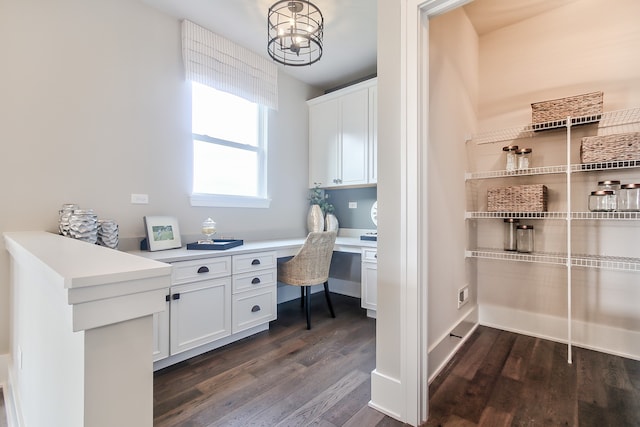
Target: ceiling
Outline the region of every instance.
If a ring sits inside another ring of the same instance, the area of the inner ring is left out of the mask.
[[[377,48],[377,0],[313,0],[314,4],[321,10],[325,22],[323,57],[319,62],[307,67],[286,67],[278,64],[279,69],[301,81],[324,90],[333,88],[376,74]],[[268,58],[266,48],[267,34],[266,17],[268,9],[277,0],[140,0],[147,4],[181,20],[187,19]],[[463,6],[479,36],[564,5],[575,0],[477,0]]]

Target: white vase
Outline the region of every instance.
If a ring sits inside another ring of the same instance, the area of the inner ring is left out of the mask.
[[[326,231],[335,231],[337,232],[339,227],[339,223],[337,218],[334,214],[328,213],[325,218],[325,227]]]
[[[318,232],[324,230],[324,219],[322,211],[319,205],[311,205],[308,213],[307,220],[307,224],[308,232]]]

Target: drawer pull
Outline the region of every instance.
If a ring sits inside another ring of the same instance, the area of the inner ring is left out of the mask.
[[[259,259],[254,259],[251,263],[251,265],[259,265],[261,264]]]
[[[174,294],[170,297],[174,300],[176,300],[180,299],[180,293],[176,293]]]
[[[253,279],[252,279],[251,283],[254,284],[258,284],[260,283],[260,279],[257,277]]]
[[[209,268],[206,266],[201,266],[197,271],[197,273],[201,274],[203,273],[207,273],[209,272]]]
[[[165,297],[165,301],[168,302],[170,301],[170,295],[166,295]]]
[[[260,306],[258,305],[254,305],[251,310],[251,312],[257,312],[261,310]]]

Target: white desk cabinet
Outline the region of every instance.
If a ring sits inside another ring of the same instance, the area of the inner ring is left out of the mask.
[[[375,318],[376,316],[377,302],[377,249],[373,248],[367,248],[362,250],[361,277],[361,307],[367,309],[367,316]]]
[[[233,281],[232,314],[232,333],[237,333],[276,319],[277,313],[277,257],[275,251],[237,255],[233,256]]]
[[[376,183],[377,176],[376,153],[377,148],[376,89],[376,79],[372,79],[308,101],[309,111],[309,186],[313,187],[317,182],[323,187],[336,187],[369,184]]]

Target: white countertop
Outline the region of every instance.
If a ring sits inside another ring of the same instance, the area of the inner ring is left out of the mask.
[[[8,232],[4,233],[7,249],[14,256],[19,255],[18,251],[22,249],[29,253],[63,281],[65,288],[74,288],[97,285],[101,285],[145,278],[164,276],[171,274],[171,267],[154,260],[131,256],[130,254],[74,239],[43,231],[27,231],[25,232]]]
[[[221,256],[236,255],[246,253],[275,250],[278,257],[281,257],[294,255],[304,242],[305,238],[299,238],[295,239],[280,239],[250,242],[245,241],[243,245],[224,250],[188,250],[184,247],[177,249],[166,250],[150,252],[148,251],[132,251],[128,253],[157,261],[168,262],[172,262],[192,260]],[[356,237],[337,237],[334,249],[335,251],[353,253],[360,253],[363,248],[376,248],[378,242],[361,240]]]

